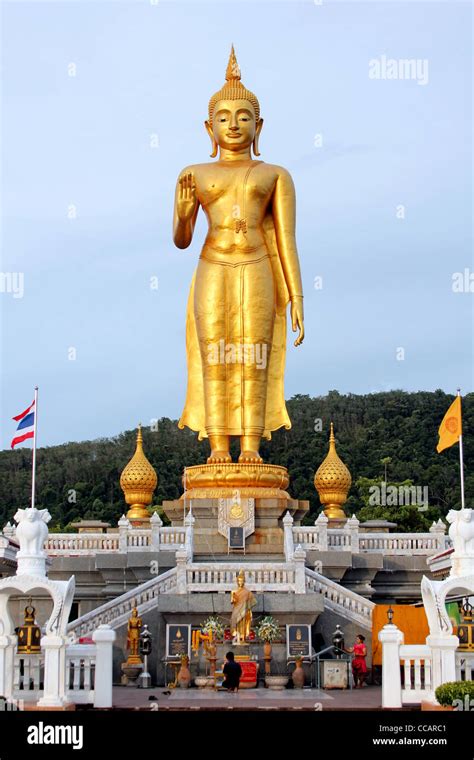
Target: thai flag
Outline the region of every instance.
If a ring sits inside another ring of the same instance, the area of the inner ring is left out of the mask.
[[[17,434],[13,439],[11,443],[12,450],[17,445],[30,438],[34,438],[34,432],[35,410],[34,411],[35,401],[34,401],[27,409],[12,419],[19,423],[17,429]]]

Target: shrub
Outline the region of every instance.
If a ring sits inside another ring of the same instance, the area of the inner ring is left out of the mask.
[[[435,690],[435,695],[438,702],[441,706],[452,706],[457,699],[463,702],[467,694],[469,700],[474,699],[474,681],[456,681],[454,682],[448,682],[441,685]]]

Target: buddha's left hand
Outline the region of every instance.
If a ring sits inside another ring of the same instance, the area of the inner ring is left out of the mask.
[[[294,333],[298,328],[299,334],[293,344],[297,347],[304,341],[304,321],[303,298],[300,296],[295,296],[291,301],[291,313],[292,329]]]

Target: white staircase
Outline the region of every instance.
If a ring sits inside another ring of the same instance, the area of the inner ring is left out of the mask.
[[[308,591],[323,594],[324,598],[325,607],[352,622],[356,623],[368,631],[372,631],[372,614],[375,604],[369,600],[354,592],[347,589],[341,585],[306,567],[306,586]]]
[[[115,630],[126,623],[135,605],[141,615],[159,606],[159,596],[163,594],[209,593],[228,592],[235,586],[235,578],[242,564],[234,562],[190,563],[183,557],[181,563],[178,552],[178,565],[82,616],[68,625],[68,633],[73,638],[87,636],[101,624],[108,624]],[[370,601],[337,583],[299,563],[274,562],[270,563],[249,563],[245,565],[247,587],[256,593],[323,594],[325,607],[363,628],[370,631],[372,627],[372,611],[375,605]]]

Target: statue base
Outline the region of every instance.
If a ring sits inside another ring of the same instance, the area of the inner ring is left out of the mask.
[[[121,684],[125,686],[136,686],[138,678],[143,670],[143,662],[131,662],[127,661],[121,665],[122,676],[121,677]]]
[[[286,467],[262,463],[230,463],[208,464],[198,465],[186,468],[183,477],[183,483],[185,491],[181,499],[194,499],[231,498],[237,490],[242,498],[264,498],[291,499],[286,490],[289,484],[289,476]]]
[[[284,533],[283,518],[288,511],[293,518],[295,528],[299,525],[310,506],[308,501],[291,499],[287,494],[281,498],[267,498],[261,495],[261,489],[253,488],[245,498],[255,498],[254,516],[255,522],[254,529],[245,539],[245,554],[251,557],[282,561],[284,554]],[[229,548],[227,538],[219,532],[218,526],[219,522],[220,499],[229,497],[208,497],[192,498],[187,492],[185,503],[182,499],[163,502],[163,510],[173,527],[182,526],[184,514],[192,507],[192,514],[194,518],[193,543],[193,554],[200,561],[218,557],[222,559],[229,558]]]

